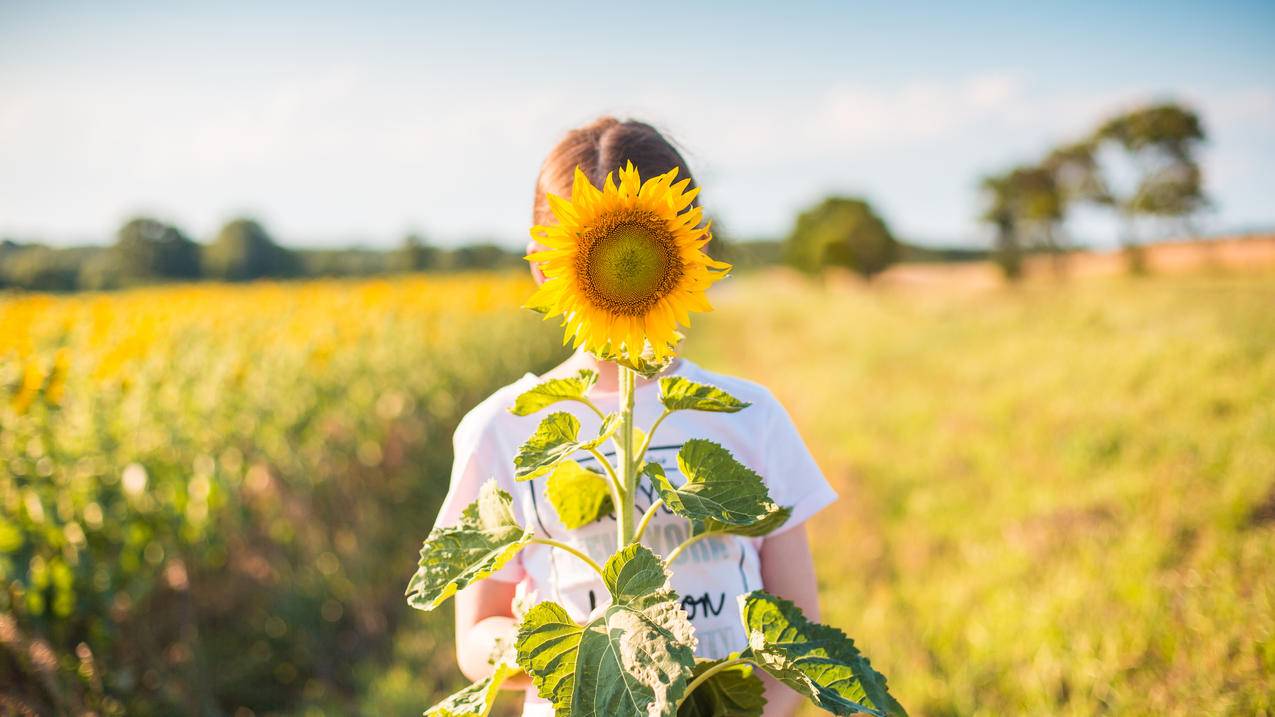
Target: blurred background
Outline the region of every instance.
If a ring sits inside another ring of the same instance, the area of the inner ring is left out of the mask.
[[[517,309],[532,287],[521,258],[539,162],[564,131],[604,114],[648,120],[681,144],[717,229],[712,251],[738,268],[711,296],[718,309],[688,330],[687,355],[709,368],[763,382],[782,399],[843,499],[810,523],[827,620],[852,634],[913,714],[1269,714],[1275,710],[1275,271],[1275,7],[1268,3],[820,3],[468,4],[464,9],[417,3],[6,3],[0,14],[0,714],[415,715],[464,682],[453,662],[450,608],[429,615],[408,609],[401,595],[446,488],[455,423],[492,390],[563,359],[559,329]]]

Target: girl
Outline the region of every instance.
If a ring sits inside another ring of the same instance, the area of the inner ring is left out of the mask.
[[[673,563],[671,580],[698,638],[697,656],[717,659],[748,646],[736,603],[737,596],[759,588],[793,601],[811,620],[819,620],[817,585],[803,522],[838,497],[820,472],[784,409],[765,388],[744,380],[714,374],[680,357],[664,371],[721,388],[752,406],[734,415],[679,410],[661,424],[646,459],[660,463],[675,485],[681,482],[675,457],[684,440],[701,437],[719,443],[764,478],[774,503],[792,508],[791,518],[778,530],[763,538],[719,536],[696,542]],[[590,397],[604,413],[618,409],[617,368],[581,350],[540,378],[529,373],[476,406],[460,423],[454,436],[455,458],[450,487],[436,524],[455,524],[465,506],[476,499],[480,485],[493,476],[514,498],[518,521],[543,536],[571,544],[603,563],[615,549],[615,519],[606,518],[577,530],[568,530],[557,518],[544,492],[545,479],[515,483],[512,463],[519,446],[534,432],[543,415],[520,417],[507,412],[517,396],[546,378],[567,377],[587,367],[600,375]],[[578,622],[585,622],[607,593],[595,574],[575,557],[534,543],[493,576],[456,595],[456,643],[460,669],[474,681],[491,673],[491,656],[515,640],[518,607],[550,599],[564,606]],[[679,168],[682,177],[690,177],[682,156],[658,131],[644,123],[603,118],[569,133],[547,156],[536,184],[532,218],[537,225],[554,221],[545,195],[570,196],[574,170],[578,165],[598,187],[607,175],[630,160],[646,178]],[[688,536],[688,522],[665,509],[657,513],[641,541],[658,554],[666,555]],[[639,380],[635,402],[635,425],[649,427],[661,412],[657,380]],[[791,716],[802,698],[765,675],[768,717]],[[506,688],[527,690],[523,716],[552,717],[553,710],[524,675],[504,683]],[[553,409],[571,411],[581,422],[583,436],[597,430],[599,420],[588,408],[569,402]],[[640,516],[659,496],[644,482],[636,502]],[[533,264],[532,272],[538,283],[545,279]],[[577,459],[587,469],[592,459]],[[532,241],[528,253],[541,248]]]

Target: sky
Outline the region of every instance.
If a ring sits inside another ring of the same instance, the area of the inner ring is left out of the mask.
[[[901,238],[923,243],[977,245],[988,237],[978,222],[978,177],[1042,155],[1052,144],[1085,135],[1106,116],[1142,102],[1169,99],[1188,103],[1201,113],[1210,139],[1201,152],[1212,208],[1196,222],[1210,233],[1275,226],[1275,2],[915,3],[894,2],[392,3],[105,3],[0,1],[0,236],[65,244],[107,242],[121,223],[134,214],[156,215],[203,241],[234,216],[256,216],[285,245],[393,245],[414,231],[443,246],[476,239],[519,245],[527,235],[532,187],[542,158],[565,131],[604,113],[650,121],[678,142],[703,190],[703,203],[726,235],[741,238],[782,237],[800,210],[832,193],[865,196]],[[1083,212],[1068,228],[1076,242],[1110,244],[1114,225],[1100,212]]]

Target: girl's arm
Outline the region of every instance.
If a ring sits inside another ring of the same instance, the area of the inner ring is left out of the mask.
[[[764,539],[760,555],[760,564],[763,583],[766,591],[792,601],[812,621],[819,621],[820,615],[816,576],[805,527],[803,525]],[[804,699],[791,689],[758,670],[766,686],[767,703],[763,717],[791,717]]]
[[[516,638],[517,620],[511,609],[517,584],[495,580],[484,580],[465,588],[454,597],[456,613],[455,626],[455,640],[458,664],[463,674],[471,680],[476,681],[490,675],[495,668],[490,659],[502,646],[507,649],[512,646]],[[502,689],[525,690],[531,681],[525,674],[520,673],[503,682]]]

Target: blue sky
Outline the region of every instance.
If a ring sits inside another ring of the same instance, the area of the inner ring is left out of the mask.
[[[528,222],[530,191],[541,158],[564,130],[604,113],[648,119],[680,142],[720,225],[735,236],[781,236],[801,208],[832,192],[866,195],[902,237],[932,243],[979,243],[986,231],[976,223],[978,175],[1038,156],[1053,142],[1083,134],[1107,114],[1141,101],[1174,97],[1199,109],[1212,136],[1202,155],[1215,208],[1198,222],[1209,231],[1275,226],[1275,2],[1165,2],[1154,3],[934,3],[508,3],[397,3],[0,3],[0,235],[65,243],[106,240],[123,219],[140,211],[166,218],[202,239],[235,214],[257,215],[286,244],[394,244],[411,229],[444,243],[477,238],[521,243]],[[1092,211],[1071,225],[1080,240],[1108,243],[1112,226]]]

